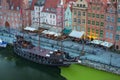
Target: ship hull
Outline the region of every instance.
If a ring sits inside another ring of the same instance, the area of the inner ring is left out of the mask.
[[[49,58],[40,56],[38,55],[33,54],[23,51],[20,50],[22,49],[14,47],[14,52],[19,56],[30,61],[40,64],[51,66],[62,66],[69,67],[70,65],[70,63],[66,62],[61,62],[60,64],[60,62],[56,64],[57,63],[51,62],[51,60]]]

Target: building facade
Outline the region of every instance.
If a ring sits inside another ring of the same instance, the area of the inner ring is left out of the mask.
[[[20,30],[24,27],[31,25],[31,13],[30,6],[28,2],[30,1],[26,0],[1,0],[1,4],[0,7],[1,5],[0,10],[0,26],[3,27],[7,27],[16,29],[20,29]]]
[[[86,34],[87,32],[87,37],[92,40],[95,39],[104,40],[104,36],[105,30],[104,31],[105,27],[105,22],[106,8],[105,4],[107,3],[105,3],[101,0],[100,1],[96,0],[89,0],[88,3],[87,18],[87,29]]]
[[[116,39],[115,45],[115,49],[120,50],[120,0],[117,0],[117,23],[116,36],[115,40]]]
[[[65,15],[64,13],[65,17],[64,16],[65,19],[65,24],[64,28],[70,30],[72,30],[72,4],[67,4],[65,8]]]
[[[115,37],[116,33],[117,19],[117,14],[116,16],[117,12],[117,9],[115,3],[116,5],[116,2],[110,1],[108,2],[107,3],[106,10],[105,23],[105,31],[104,40],[108,42],[112,42],[111,43],[115,44]]]
[[[72,9],[72,24],[73,30],[81,31],[85,31],[86,33],[86,21],[87,17],[86,19],[87,14],[86,16],[87,12],[87,6],[88,8],[87,1],[85,0],[78,0],[73,4]]]

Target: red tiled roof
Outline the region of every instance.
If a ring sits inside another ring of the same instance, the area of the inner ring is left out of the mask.
[[[100,0],[98,1],[102,3],[103,3],[104,6],[107,7],[107,4],[111,2],[111,0]],[[97,1],[99,0],[86,0],[88,3],[96,1]],[[113,4],[116,8],[117,5],[116,4],[118,3],[114,2],[113,3]]]
[[[18,7],[21,7],[19,8],[23,7],[24,1],[25,0],[7,0],[7,1],[9,5],[9,7],[13,6],[16,11],[17,6]],[[32,0],[32,3],[30,8],[33,9],[34,5],[35,4],[37,0]]]
[[[54,13],[56,12],[56,9],[59,2],[60,4],[60,0],[46,0],[45,3],[43,10],[43,12],[47,12]]]

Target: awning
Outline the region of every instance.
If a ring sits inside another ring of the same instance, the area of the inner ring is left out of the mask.
[[[45,30],[41,33],[46,34],[48,34],[56,36],[61,36],[61,34],[60,33],[52,32],[54,31]]]
[[[27,27],[25,28],[24,29],[24,30],[33,31],[38,30],[36,29],[31,27]]]
[[[94,40],[89,43],[97,44],[97,45],[102,43],[104,41],[98,40]]]
[[[68,35],[69,33],[70,35],[71,29],[65,29],[64,28],[63,33]]]
[[[103,42],[99,45],[103,45],[102,46],[110,48],[112,45],[113,47],[113,43],[107,42],[105,41]]]
[[[73,30],[69,35],[70,37],[81,38],[84,34],[86,32],[82,31],[81,32]]]

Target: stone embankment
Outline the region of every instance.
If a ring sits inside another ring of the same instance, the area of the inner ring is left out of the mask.
[[[100,70],[102,70],[108,72],[109,72],[120,75],[120,67],[117,67],[105,64],[98,62],[90,60],[89,60],[85,59],[87,60],[82,60],[82,63],[80,64],[87,66]]]
[[[58,41],[50,39],[44,38],[46,37],[41,37],[40,40],[40,44],[39,44],[38,39],[39,41],[39,37],[37,35],[35,36],[31,36],[25,35],[25,39],[32,42],[33,44],[37,46],[40,45],[41,47],[42,47],[53,50],[56,49],[61,49],[65,51],[65,52],[69,52],[71,56],[78,56],[80,53],[82,49],[82,44],[75,43],[71,41]],[[92,59],[81,58],[82,63],[80,64],[95,68],[96,69],[105,71],[113,73],[118,74],[120,75],[120,66],[109,65],[109,63],[108,61],[106,65],[106,63],[102,63],[102,61],[97,60],[99,58],[96,58],[96,60],[91,60],[93,59],[91,58]],[[0,38],[5,41],[11,44],[12,44],[15,38],[13,34],[9,35],[11,34],[4,33],[0,33]],[[86,56],[90,57],[88,56],[91,51],[92,49],[86,46],[85,49],[85,51],[88,55]],[[117,62],[119,61],[115,61],[111,63]],[[99,55],[96,56],[99,57]]]

